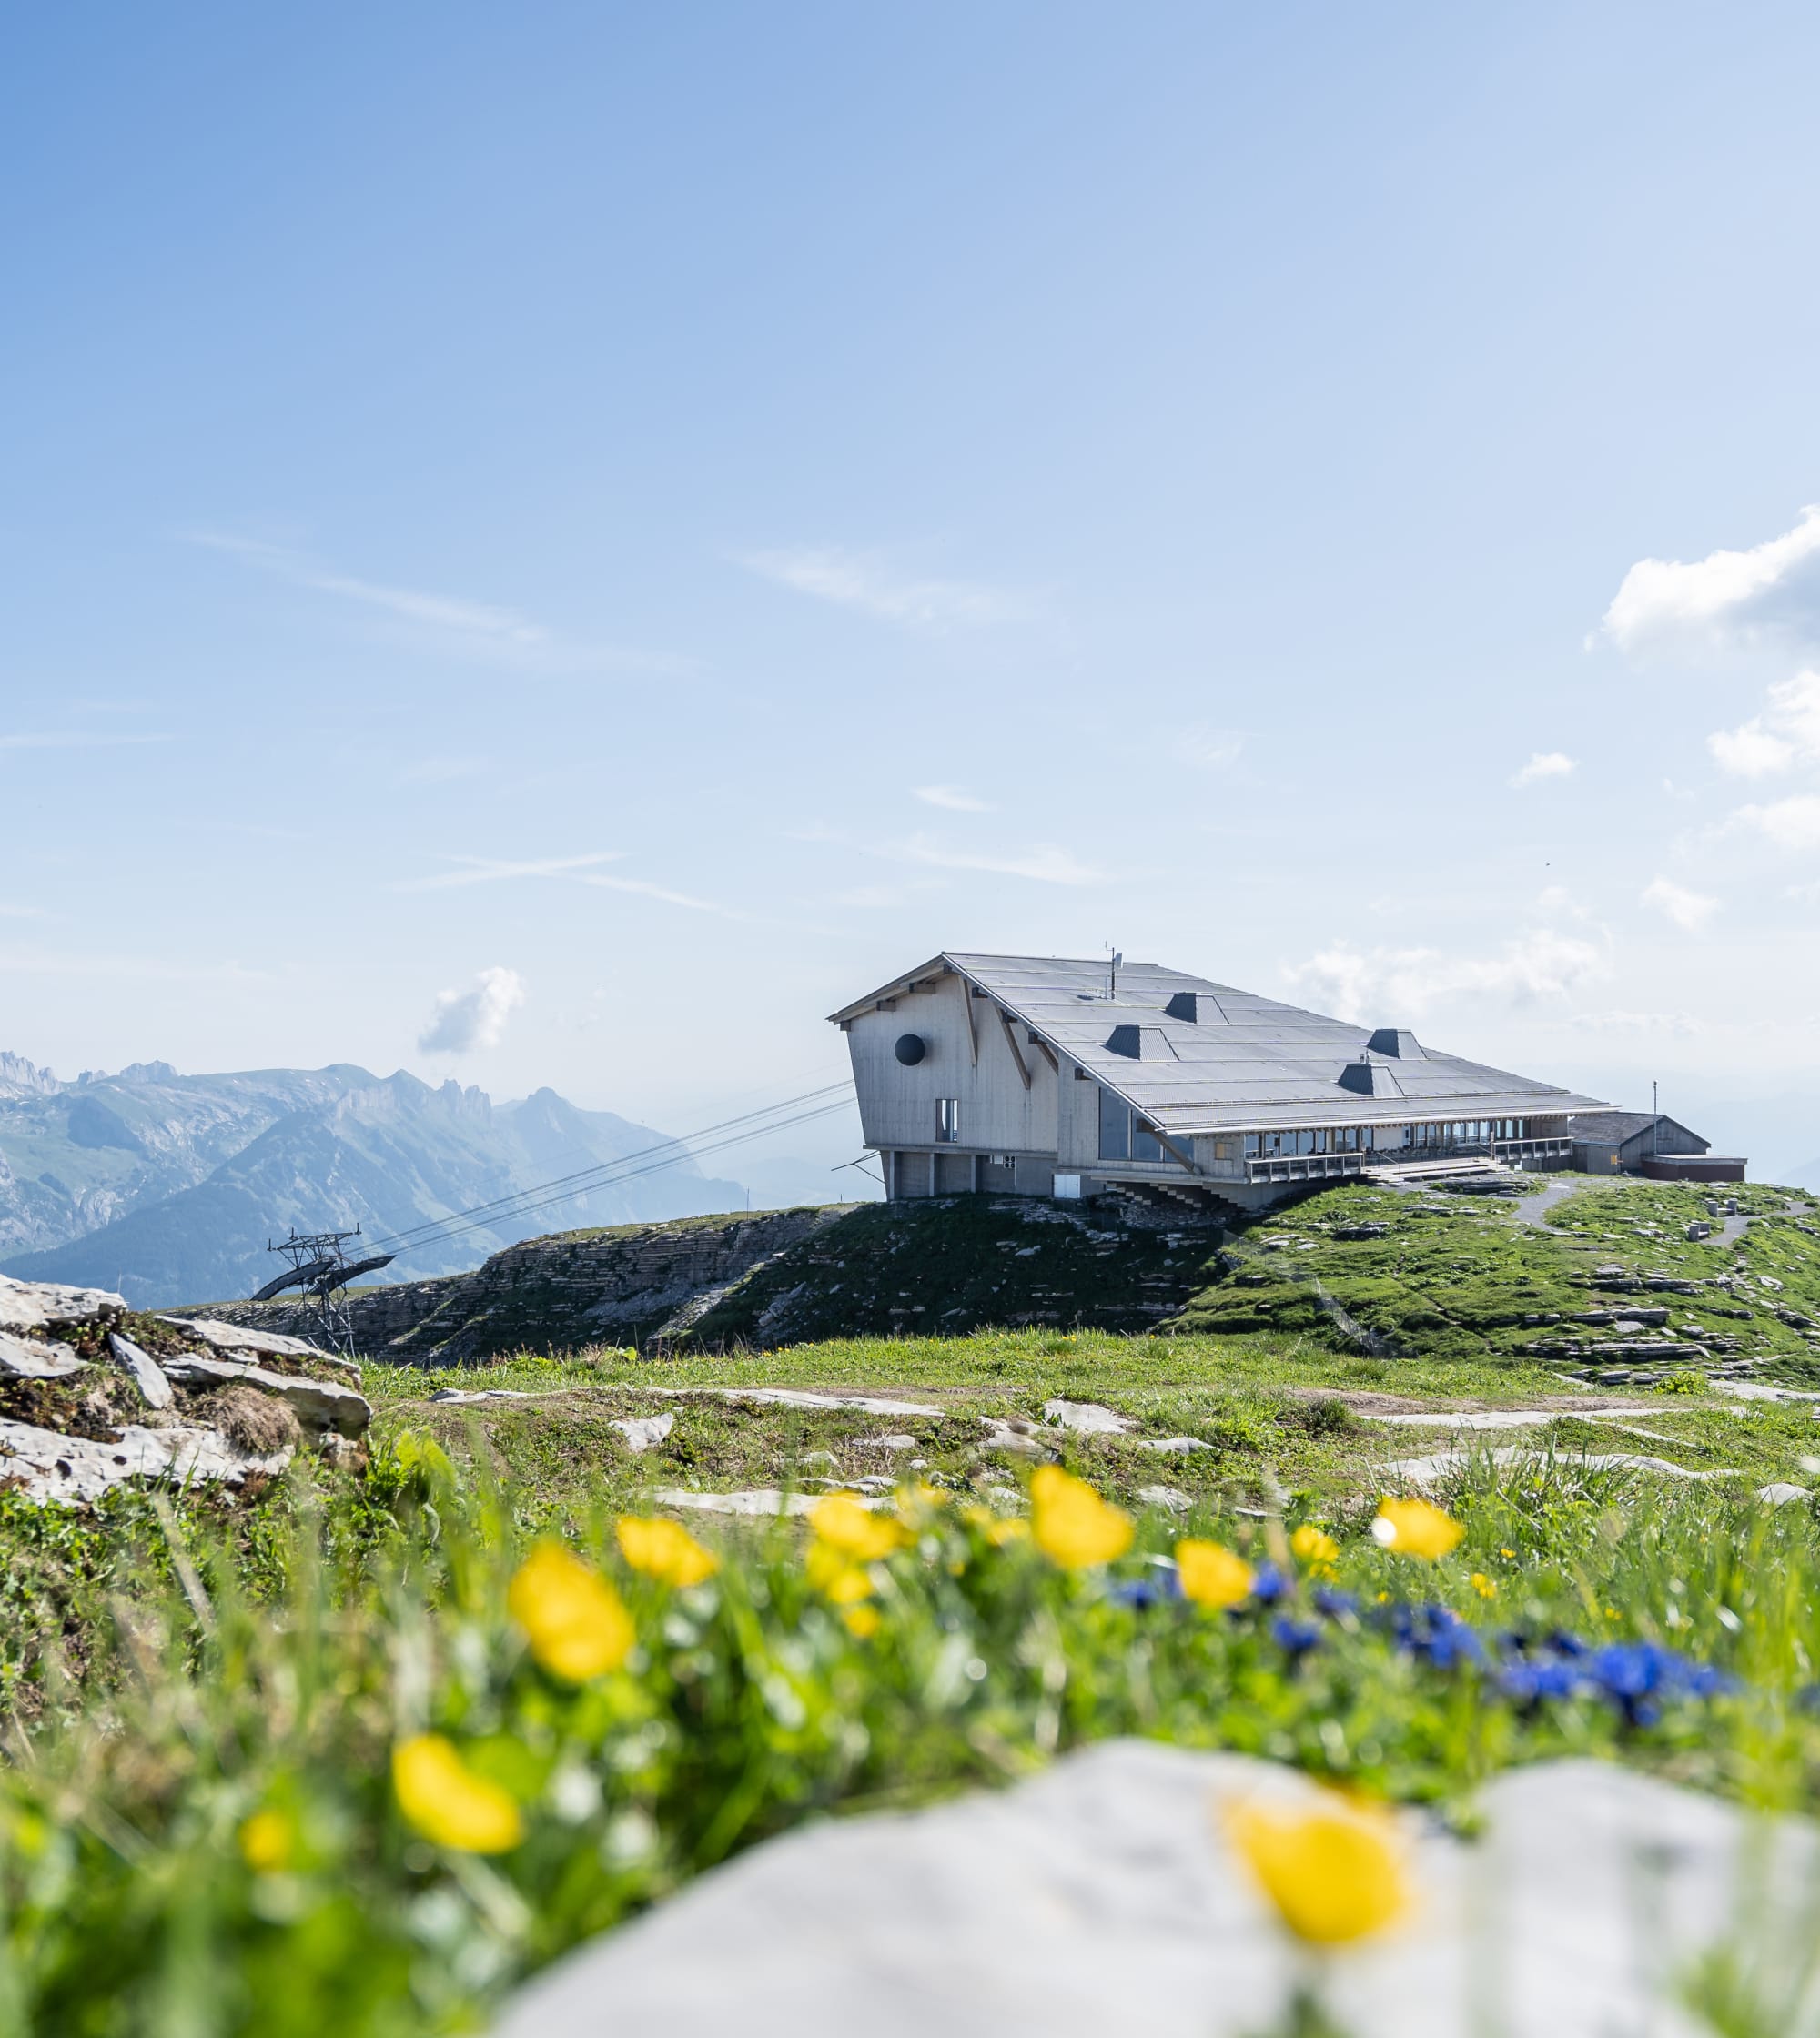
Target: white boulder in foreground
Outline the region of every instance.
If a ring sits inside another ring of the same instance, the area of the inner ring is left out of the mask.
[[[1316,1794],[1300,1774],[1260,1761],[1124,1740],[1079,1752],[1023,1786],[918,1812],[828,1822],[770,1842],[692,1885],[648,1916],[576,1952],[514,1996],[495,2025],[493,2038],[799,2038],[815,2032],[864,2032],[867,2038],[1254,2038],[1277,2027],[1291,1982],[1291,1955],[1272,1912],[1219,1833],[1214,1806],[1248,1797],[1292,1805]],[[1675,1978],[1730,1930],[1740,1900],[1761,1920],[1763,1889],[1786,1892],[1786,1927],[1795,1929],[1816,1852],[1806,1831],[1781,1831],[1762,1878],[1745,1869],[1747,1821],[1734,1807],[1589,1761],[1508,1773],[1484,1791],[1485,1837],[1471,1845],[1410,1822],[1423,1905],[1418,1919],[1335,1960],[1329,2005],[1351,2038],[1693,2038],[1708,2028],[1679,2006]]]

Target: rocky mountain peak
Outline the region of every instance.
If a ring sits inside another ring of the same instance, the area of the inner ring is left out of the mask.
[[[53,1095],[64,1087],[49,1068],[41,1068],[27,1059],[6,1051],[0,1051],[0,1095]]]

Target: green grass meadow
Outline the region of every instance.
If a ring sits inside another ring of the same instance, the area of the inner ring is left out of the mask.
[[[1474,1788],[1500,1768],[1560,1755],[1600,1755],[1771,1811],[1813,1811],[1820,1798],[1820,1537],[1812,1503],[1763,1504],[1763,1484],[1817,1484],[1820,1402],[1727,1399],[1697,1367],[1670,1368],[1658,1385],[1592,1393],[1531,1350],[1539,1317],[1587,1308],[1583,1278],[1608,1265],[1728,1283],[1673,1305],[1726,1308],[1769,1379],[1800,1390],[1816,1364],[1795,1316],[1820,1303],[1808,1199],[1752,1189],[1764,1216],[1734,1246],[1687,1242],[1682,1188],[1588,1185],[1532,1226],[1505,1205],[1341,1191],[1280,1214],[1207,1258],[1202,1286],[1168,1329],[979,1328],[961,1337],[861,1336],[650,1358],[608,1350],[428,1372],[368,1366],[376,1421],[366,1467],[330,1473],[307,1457],[263,1492],[238,1498],[133,1492],[93,1510],[39,1508],[1,1494],[0,2030],[56,2038],[403,2038],[480,2030],[512,1983],[746,1847],[807,1821],[1006,1783],[1088,1740],[1126,1733],[1262,1754],[1471,1828]],[[806,1489],[891,1479],[912,1490],[896,1546],[847,1563],[840,1588],[806,1559],[808,1524],[652,1508],[655,1490]],[[576,1678],[551,1670],[508,1598],[528,1553],[556,1538],[622,1599],[635,1639],[612,1666]],[[1532,1409],[1537,1425],[1469,1438],[1432,1493],[1465,1529],[1460,1548],[1433,1562],[1381,1547],[1370,1528],[1394,1460],[1444,1447],[1448,1411]],[[1111,1563],[1066,1569],[1024,1532],[1032,1446],[1012,1424],[1134,1517],[1133,1547]],[[405,1814],[392,1757],[427,1733],[449,1742],[472,1788],[511,1807],[511,1843],[478,1851]],[[658,1510],[684,1521],[720,1560],[705,1581],[669,1587],[627,1565],[614,1524]],[[1255,1568],[1254,1591],[1228,1611],[1179,1598],[1167,1559],[1182,1536],[1221,1542]],[[915,1416],[730,1401],[700,1390],[761,1386],[926,1403]],[[1043,1429],[1043,1404],[1057,1397],[1113,1406],[1135,1425],[1116,1438]],[[671,1433],[635,1454],[615,1423],[668,1410]],[[1375,1357],[1319,1305],[1318,1290],[1397,1348]],[[1588,1465],[1588,1454],[1642,1453],[1704,1478]],[[1294,1531],[1312,1525],[1338,1545],[1330,1565],[1292,1555]],[[1186,1435],[1209,1447],[1182,1455],[1143,1447]],[[438,1404],[445,1387],[516,1397]]]

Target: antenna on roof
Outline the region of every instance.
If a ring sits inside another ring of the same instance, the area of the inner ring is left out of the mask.
[[[1117,989],[1117,972],[1123,960],[1122,953],[1115,950],[1110,943],[1104,944],[1110,954],[1107,997],[1109,1002],[1116,1000]]]

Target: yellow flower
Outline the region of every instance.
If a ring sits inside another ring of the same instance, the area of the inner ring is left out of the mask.
[[[1180,1584],[1186,1599],[1218,1610],[1237,1606],[1249,1596],[1257,1576],[1252,1567],[1229,1549],[1210,1541],[1189,1539],[1178,1541],[1175,1551]]]
[[[289,1867],[294,1855],[297,1835],[295,1824],[288,1813],[268,1808],[253,1813],[240,1826],[238,1838],[244,1861],[258,1873],[278,1873]]]
[[[847,1607],[841,1617],[848,1629],[858,1639],[868,1639],[876,1633],[881,1624],[881,1616],[876,1607],[867,1602]]]
[[[1439,1559],[1451,1552],[1465,1536],[1462,1527],[1445,1512],[1419,1498],[1384,1498],[1371,1528],[1374,1538],[1387,1549],[1429,1560]]]
[[[1481,1572],[1476,1571],[1470,1575],[1469,1583],[1481,1599],[1489,1600],[1496,1598],[1499,1589],[1496,1582]]]
[[[1501,1548],[1499,1555],[1507,1559],[1514,1559],[1516,1553],[1513,1549],[1507,1548]]]
[[[811,1545],[804,1569],[811,1583],[836,1604],[845,1606],[868,1599],[874,1590],[869,1573],[834,1545],[818,1540]]]
[[[558,1542],[547,1539],[536,1544],[513,1578],[508,1590],[508,1609],[529,1639],[533,1656],[542,1667],[570,1682],[581,1682],[620,1667],[636,1642],[635,1628],[621,1599],[608,1581]]]
[[[1029,1524],[1021,1518],[998,1516],[992,1509],[976,1502],[969,1502],[961,1509],[963,1519],[977,1530],[994,1548],[1003,1548],[1012,1542],[1027,1538],[1030,1532]]]
[[[1388,1818],[1330,1794],[1317,1810],[1289,1811],[1248,1803],[1232,1808],[1225,1819],[1228,1836],[1264,1889],[1286,1926],[1300,1940],[1320,1946],[1341,1945],[1368,1937],[1394,1922],[1411,1907],[1412,1895],[1403,1847]]]
[[[632,1568],[672,1587],[684,1588],[703,1582],[720,1569],[720,1560],[679,1524],[663,1518],[627,1518],[618,1520],[616,1533],[622,1554]]]
[[[1133,1539],[1133,1524],[1127,1513],[1104,1500],[1089,1485],[1053,1465],[1040,1467],[1032,1478],[1033,1532],[1037,1545],[1052,1561],[1067,1569],[1082,1569],[1113,1560],[1127,1550]]]
[[[890,1517],[871,1512],[852,1494],[832,1493],[817,1503],[810,1517],[811,1528],[818,1540],[861,1562],[882,1559],[901,1546],[905,1536],[899,1524]]]
[[[1311,1523],[1303,1523],[1294,1531],[1290,1539],[1290,1548],[1295,1557],[1313,1572],[1330,1574],[1339,1555],[1339,1546],[1333,1538]]]
[[[522,1819],[512,1798],[499,1785],[469,1771],[453,1744],[439,1734],[420,1734],[397,1746],[391,1758],[394,1789],[402,1814],[418,1831],[439,1845],[462,1851],[487,1854],[510,1851],[523,1839]]]
[[[905,1527],[913,1529],[919,1528],[926,1523],[928,1517],[946,1505],[949,1496],[944,1489],[919,1478],[897,1488],[895,1497],[895,1507],[897,1518]]]

